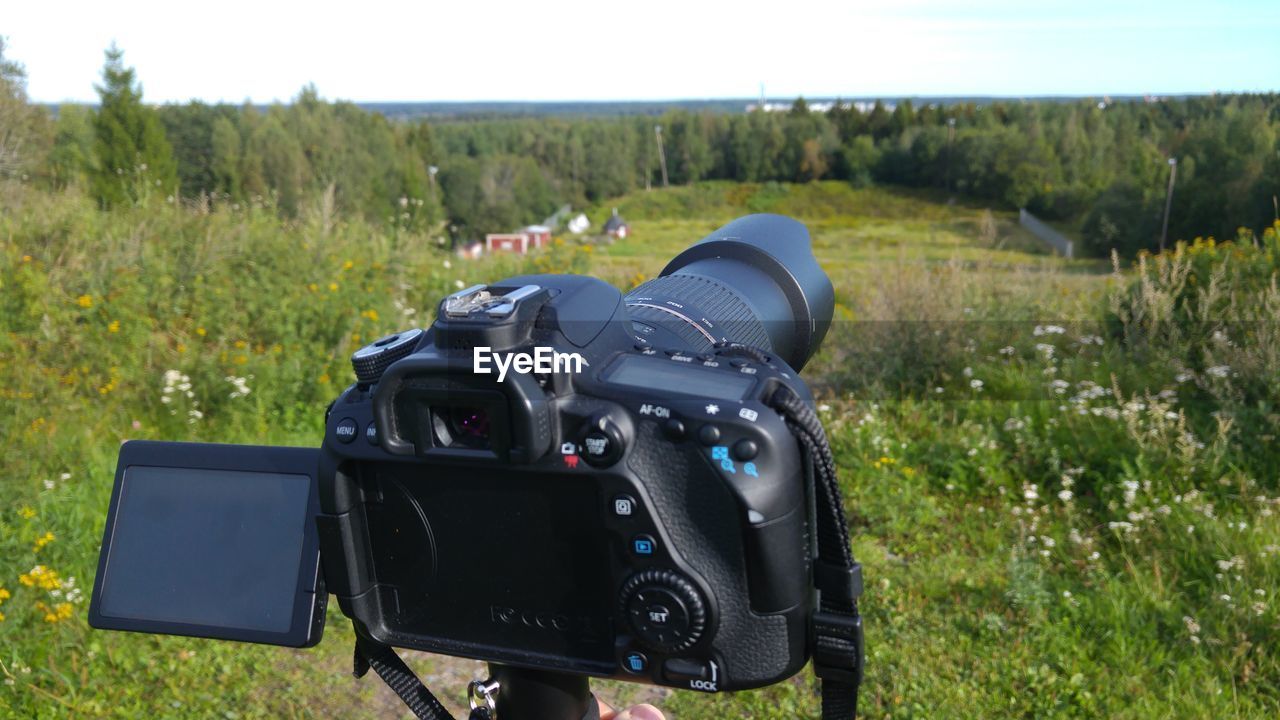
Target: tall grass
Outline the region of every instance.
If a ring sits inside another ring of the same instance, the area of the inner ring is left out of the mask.
[[[743,186],[714,184],[634,195],[619,202],[637,234],[627,243],[588,249],[567,241],[538,258],[460,261],[419,233],[379,229],[317,213],[284,224],[267,208],[184,208],[160,202],[104,214],[75,194],[47,195],[16,186],[0,186],[0,439],[0,717],[372,717],[400,710],[380,683],[347,679],[351,634],[335,609],[321,648],[306,652],[88,630],[84,619],[118,443],[126,437],[315,445],[321,439],[323,408],[348,380],[348,353],[375,335],[426,323],[438,298],[458,287],[519,272],[590,271],[625,285],[659,270],[674,251],[736,214],[753,209],[794,213],[810,225],[819,257],[838,288],[837,322],[806,376],[817,389],[847,489],[857,555],[866,563],[869,666],[862,707],[868,717],[1273,717],[1280,713],[1277,592],[1280,569],[1280,453],[1275,440],[1279,395],[1275,233],[1231,244],[1194,243],[1115,271],[1026,252],[1010,218],[918,196],[830,184]],[[804,675],[770,689],[717,699],[677,691],[660,702],[673,717],[818,717],[811,678]],[[454,695],[474,665],[416,655],[414,665]],[[632,685],[600,684],[606,699],[642,692]]]

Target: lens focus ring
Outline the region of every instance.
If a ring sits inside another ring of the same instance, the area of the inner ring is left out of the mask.
[[[677,273],[648,281],[630,292],[626,298],[629,314],[634,319],[665,327],[690,345],[690,349],[707,349],[720,342],[731,341],[772,350],[770,339],[763,324],[749,304],[730,288],[707,277]]]

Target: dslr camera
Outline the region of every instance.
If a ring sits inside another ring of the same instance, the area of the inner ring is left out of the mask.
[[[584,698],[587,678],[611,678],[709,692],[757,688],[793,676],[809,661],[833,687],[855,690],[861,675],[860,570],[851,557],[833,464],[807,387],[796,374],[817,350],[831,322],[835,296],[800,222],[777,215],[750,215],[730,223],[675,257],[658,276],[625,295],[597,278],[569,275],[525,275],[464,289],[443,299],[431,328],[401,331],[362,348],[352,356],[355,381],[327,408],[320,449],[132,441],[122,446],[89,613],[96,628],[185,635],[304,647],[320,641],[329,594],[355,626],[357,674],[373,666],[423,718],[443,711],[390,649],[404,648],[489,661],[500,683],[473,683],[473,705],[511,717],[557,717],[549,691]],[[594,704],[565,704],[564,717],[589,717]]]

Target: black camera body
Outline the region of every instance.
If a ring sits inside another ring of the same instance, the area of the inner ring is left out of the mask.
[[[659,276],[625,295],[598,279],[567,275],[529,275],[462,290],[442,300],[434,325],[382,338],[352,356],[357,381],[329,406],[320,450],[133,442],[121,452],[89,617],[95,627],[310,646],[319,640],[327,591],[357,629],[357,673],[373,665],[413,707],[417,697],[386,654],[394,646],[473,658],[550,677],[609,677],[709,692],[764,686],[792,676],[812,657],[821,676],[856,688],[863,649],[855,602],[861,573],[851,557],[833,464],[807,388],[797,374],[825,336],[835,304],[832,286],[812,255],[805,226],[782,216],[754,215],[732,222],[674,258]],[[213,583],[258,588],[227,608],[207,601]]]
[[[796,673],[807,660],[806,621],[814,605],[810,574],[809,493],[795,439],[763,399],[781,383],[808,394],[782,359],[725,349],[665,348],[637,341],[621,293],[596,279],[546,275],[515,278],[487,288],[472,288],[445,300],[433,329],[388,343],[380,352],[405,354],[346,391],[329,409],[320,471],[322,560],[329,590],[364,633],[387,645],[710,691],[763,686]],[[508,372],[502,382],[474,372],[477,353],[536,354],[535,347],[584,358],[580,373]],[[464,436],[456,417],[488,416],[487,438]],[[590,307],[594,316],[570,315],[576,307]]]

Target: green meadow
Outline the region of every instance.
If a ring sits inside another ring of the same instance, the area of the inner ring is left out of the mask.
[[[352,380],[347,357],[367,341],[405,327],[429,325],[438,299],[457,288],[522,272],[590,272],[626,289],[659,272],[669,258],[725,221],[749,212],[778,212],[804,220],[837,291],[836,319],[822,351],[806,369],[839,460],[856,555],[864,564],[868,666],[859,707],[868,718],[947,717],[1263,718],[1280,716],[1280,322],[1280,224],[1258,237],[1195,240],[1136,263],[1057,259],[1017,227],[1015,215],[915,191],[852,187],[841,182],[739,184],[725,182],[632,193],[588,212],[597,228],[615,205],[631,223],[633,236],[613,244],[583,244],[566,235],[540,256],[462,261],[423,232],[333,218],[319,199],[286,222],[271,207],[186,205],[158,198],[104,212],[82,195],[0,183],[0,701],[1,718],[304,718],[409,716],[379,680],[350,678],[352,633],[334,603],[322,645],[306,651],[89,630],[86,615],[119,443],[132,438],[319,445],[326,404]],[[807,671],[772,688],[721,697],[601,681],[594,688],[610,703],[655,702],[672,718],[817,718],[815,683]],[[481,663],[409,653],[409,663],[458,711],[467,681],[484,673]]]

